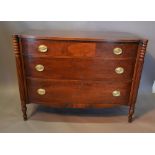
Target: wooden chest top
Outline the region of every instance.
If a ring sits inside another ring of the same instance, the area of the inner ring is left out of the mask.
[[[137,42],[144,39],[137,35],[131,33],[123,32],[102,31],[68,31],[46,30],[30,30],[25,32],[24,32],[18,35],[21,38],[32,38],[43,39],[60,40],[64,40],[89,41],[94,41],[117,42]]]

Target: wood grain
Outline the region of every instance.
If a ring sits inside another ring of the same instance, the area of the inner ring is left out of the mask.
[[[130,92],[131,82],[126,82],[122,83],[122,82],[119,83],[103,81],[88,81],[68,80],[47,80],[39,79],[29,78],[27,79],[29,94],[29,102],[45,104],[44,103],[51,105],[54,103],[67,104],[120,104],[127,105],[129,100],[129,96]],[[46,90],[46,95],[41,95],[37,94],[37,89],[41,88]],[[121,92],[121,96],[117,97],[113,97],[112,93],[114,90],[118,90]]]
[[[90,79],[99,80],[105,80],[109,79],[113,81],[114,80],[132,80],[133,72],[134,71],[135,59],[116,60],[112,60],[94,59],[81,59],[73,58],[69,59],[65,58],[60,58],[62,59],[56,58],[53,59],[49,58],[40,58],[24,57],[25,66],[26,70],[26,75],[32,77],[44,78],[59,79],[75,79],[79,80],[81,79],[86,80]],[[34,67],[38,64],[42,64],[44,67],[44,71],[40,72],[38,72]],[[115,69],[115,68],[119,67],[123,67],[124,69],[124,73],[122,74],[116,74]]]
[[[45,30],[29,30],[29,31],[21,33],[19,35],[20,38],[38,39],[53,40],[60,41],[58,40],[76,41],[93,41],[98,42],[96,41],[103,42],[133,42],[138,42],[143,39],[143,38],[134,34],[126,32],[122,32],[98,31],[76,31],[78,30],[72,31],[68,30],[70,31]]]
[[[28,39],[22,39],[23,50],[23,54],[26,55],[38,56],[43,57],[68,57],[95,57],[112,58],[116,58],[114,59],[121,58],[135,58],[137,53],[138,45],[138,43],[119,43],[115,42],[115,43],[94,42],[90,42],[74,41],[60,41],[48,40]],[[48,49],[47,51],[48,52],[42,53],[38,51],[38,46],[40,45],[46,45]],[[113,51],[117,46],[123,50],[123,53],[120,55],[119,56],[114,54]]]

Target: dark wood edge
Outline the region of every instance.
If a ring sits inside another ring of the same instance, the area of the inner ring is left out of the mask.
[[[130,106],[129,113],[129,117],[131,118],[134,113],[135,105],[137,97],[138,91],[139,86],[142,72],[144,60],[145,55],[147,46],[148,40],[141,40],[139,43],[138,51],[136,61],[135,67],[134,71],[133,80],[130,93],[129,106]]]
[[[61,41],[69,41],[82,42],[80,41],[85,42],[100,42],[113,43],[117,42],[115,43],[139,43],[139,42],[141,39],[141,37],[130,38],[126,38],[122,37],[123,38],[108,37],[106,36],[102,38],[92,37],[88,37],[90,38],[81,36],[80,37],[76,36],[78,37],[68,36],[57,36],[59,34],[56,34],[56,36],[49,36],[44,34],[45,35],[40,35],[36,34],[38,35],[26,34],[18,34],[19,38],[24,39],[29,39],[42,40],[46,40]]]
[[[27,108],[26,109],[27,99],[27,93],[26,82],[24,72],[23,58],[22,57],[21,50],[20,41],[18,35],[14,35],[12,36],[13,46],[15,57],[16,63],[17,73],[19,88],[21,103],[21,105],[23,113],[24,120],[28,119],[27,118],[26,112]]]
[[[32,39],[41,40],[45,40],[60,41],[67,41],[82,42],[98,42],[113,43],[139,43],[140,40],[138,39],[108,39],[104,38],[106,39],[94,38],[81,38],[65,37],[58,37],[42,36],[26,35],[20,35],[18,36],[22,39]]]

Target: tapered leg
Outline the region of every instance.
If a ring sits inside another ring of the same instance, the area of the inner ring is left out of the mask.
[[[130,106],[129,111],[128,118],[128,122],[131,123],[133,118],[134,111],[135,107],[134,106]]]
[[[27,119],[27,108],[25,103],[22,103],[22,106],[23,118],[25,122]]]

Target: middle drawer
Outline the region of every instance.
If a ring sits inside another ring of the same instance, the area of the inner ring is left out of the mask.
[[[92,79],[97,80],[110,79],[117,80],[115,79],[124,80],[131,80],[133,75],[134,67],[135,63],[135,59],[114,60],[108,60],[92,58],[83,58],[85,59],[77,58],[41,58],[29,57],[25,56],[24,61],[25,65],[26,75],[30,77],[42,78],[55,79],[66,79],[85,80]]]

